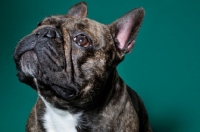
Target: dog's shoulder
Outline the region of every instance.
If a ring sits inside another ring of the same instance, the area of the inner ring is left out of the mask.
[[[131,99],[133,105],[137,113],[139,112],[139,103],[142,103],[140,98],[138,94],[131,88],[128,86],[127,87],[127,91]]]
[[[127,91],[131,99],[133,106],[134,107],[139,119],[139,124],[140,122],[139,129],[141,131],[150,132],[152,131],[150,126],[147,112],[143,102],[138,94],[132,89],[128,86],[127,87]]]

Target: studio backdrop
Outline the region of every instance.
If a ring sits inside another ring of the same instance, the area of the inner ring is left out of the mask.
[[[142,98],[148,111],[151,124],[154,132],[200,132],[200,7],[200,0],[166,0],[162,1],[154,0],[85,0],[88,5],[88,17],[105,24],[109,24],[129,11],[137,7],[144,7],[146,14],[143,23],[136,40],[136,44],[132,52],[126,55],[125,59],[118,67],[119,74],[127,84],[133,88]],[[13,54],[16,46],[20,39],[31,32],[44,17],[60,14],[66,14],[69,8],[80,1],[76,0],[36,0],[32,1],[22,0],[3,0],[0,5],[0,68],[0,131],[5,132],[21,132],[25,131],[25,125],[29,114],[37,98],[36,92],[28,86],[19,82],[16,75],[17,73],[13,59]]]

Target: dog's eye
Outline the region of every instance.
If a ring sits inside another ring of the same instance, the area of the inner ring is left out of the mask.
[[[73,41],[77,43],[79,46],[86,47],[90,46],[89,40],[88,40],[87,36],[86,36],[82,34],[80,35],[78,35],[73,38]]]
[[[40,23],[37,23],[37,27],[42,25],[42,22],[38,22]]]

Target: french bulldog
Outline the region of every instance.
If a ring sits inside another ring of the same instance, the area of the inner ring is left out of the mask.
[[[67,15],[59,15],[47,17],[38,24],[36,29],[22,39],[18,44],[15,50],[14,58],[18,72],[18,76],[19,80],[35,89],[38,94],[38,99],[30,114],[26,127],[26,132],[152,132],[151,128],[146,110],[142,101],[135,91],[125,84],[118,74],[116,67],[124,58],[125,54],[130,52],[134,46],[136,37],[144,16],[144,8],[137,8],[129,12],[109,25],[102,24],[96,21],[87,18],[87,4],[84,2],[80,2],[69,9]]]

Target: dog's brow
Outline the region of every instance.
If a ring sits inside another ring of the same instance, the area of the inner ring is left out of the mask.
[[[86,27],[86,25],[82,23],[78,23],[77,26],[78,28],[82,28],[81,29]]]

